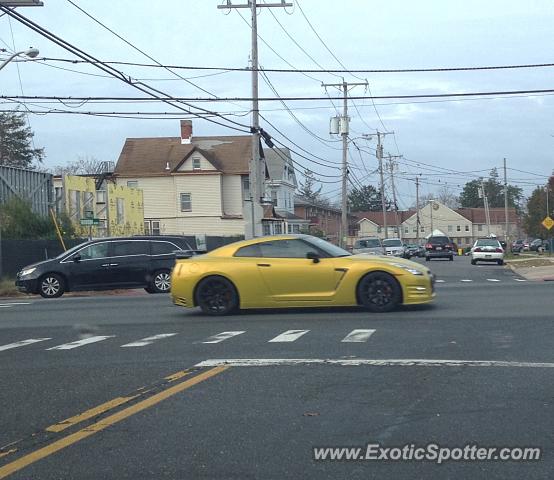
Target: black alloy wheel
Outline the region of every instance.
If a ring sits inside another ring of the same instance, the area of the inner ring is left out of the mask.
[[[198,285],[196,291],[196,303],[201,309],[203,313],[214,316],[218,316],[225,315],[232,312],[238,308],[238,295],[234,286],[230,281],[225,278],[217,276],[204,278]]]
[[[388,273],[382,272],[373,272],[363,277],[358,286],[357,291],[357,297],[360,304],[368,310],[372,312],[379,313],[388,312],[394,309],[401,303],[402,297],[401,288],[396,279]]]
[[[54,273],[48,273],[41,277],[39,284],[39,292],[42,297],[47,298],[57,298],[61,296],[65,291],[65,282],[63,278],[59,275]]]

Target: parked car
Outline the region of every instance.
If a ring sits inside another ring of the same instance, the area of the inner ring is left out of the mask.
[[[430,236],[427,240],[425,246],[425,257],[426,261],[430,261],[433,258],[447,258],[451,261],[453,261],[454,251],[454,246],[452,242],[449,237],[445,236]]]
[[[361,306],[372,312],[387,312],[402,304],[422,304],[432,302],[434,295],[434,277],[429,270],[420,264],[392,256],[372,255],[354,255],[321,239],[307,235],[279,235],[236,242],[212,251],[193,260],[178,260],[171,277],[172,284],[171,295],[174,304],[189,308],[199,307],[207,315],[224,315],[239,309],[261,308]],[[337,271],[341,273],[337,282]]]
[[[401,239],[397,238],[391,238],[387,239],[384,239],[382,243],[385,250],[385,255],[390,255],[400,257],[405,257],[406,251],[404,245]]]
[[[503,265],[504,261],[504,250],[501,244],[497,239],[491,238],[484,239],[477,239],[471,251],[471,264],[475,266],[478,261],[493,262]]]
[[[380,239],[377,237],[365,237],[356,240],[353,247],[352,253],[356,254],[365,253],[363,254],[384,255],[385,251]]]
[[[515,241],[514,241],[511,246],[511,252],[514,253],[519,253],[523,251],[524,249],[524,241],[523,239],[519,239]]]
[[[548,251],[549,249],[549,242],[546,240],[538,239],[534,239],[530,244],[529,249],[532,251]]]
[[[416,244],[409,244],[405,245],[406,252],[406,256],[411,257],[415,256],[420,257],[421,255],[421,246]]]
[[[193,250],[184,237],[172,236],[135,236],[133,237],[106,238],[89,241],[76,246],[55,258],[24,267],[17,275],[16,285],[20,291],[40,295],[46,298],[57,298],[65,292],[81,290],[102,290],[132,288],[144,288],[149,293],[168,293],[171,287],[170,274],[175,262],[177,254],[182,257],[191,256],[201,252]]]

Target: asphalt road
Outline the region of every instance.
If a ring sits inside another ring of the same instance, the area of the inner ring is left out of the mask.
[[[0,302],[0,417],[0,478],[81,479],[197,479],[201,478],[248,479],[487,478],[552,479],[554,406],[553,284],[523,281],[508,269],[494,265],[471,266],[466,256],[452,262],[436,260],[427,265],[438,275],[437,296],[434,306],[405,308],[386,315],[369,314],[358,309],[258,311],[214,319],[171,305],[167,296],[138,294],[45,300],[36,297]],[[444,447],[540,447],[543,452],[540,461],[448,461],[439,466],[434,461],[315,460],[313,447],[366,447],[368,443],[391,447],[437,445]]]

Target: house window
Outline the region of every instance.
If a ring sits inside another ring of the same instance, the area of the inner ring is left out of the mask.
[[[408,234],[409,232],[409,228],[407,227],[405,227],[405,233]]]
[[[470,231],[469,226],[470,225],[465,225],[465,231],[468,232]]]
[[[379,227],[377,227],[377,233],[382,233],[382,229],[379,225]]]
[[[100,190],[96,192],[96,202],[98,203],[102,203],[102,204],[106,203],[106,191],[104,190]]]
[[[460,232],[461,230],[461,226],[459,225],[457,225],[457,232]]]
[[[478,230],[479,232],[483,231],[483,225],[481,224],[478,225]]]
[[[117,224],[123,224],[124,222],[124,199],[122,198],[118,198],[116,199],[117,219]]]
[[[148,235],[160,235],[160,221],[158,220],[145,220],[144,222],[145,234]]]
[[[242,181],[243,189],[243,193],[245,198],[248,198],[250,195],[250,186],[249,177],[245,176],[244,176]]]
[[[271,200],[274,206],[277,206],[278,204],[277,191],[275,190],[271,190]]]
[[[300,225],[295,224],[291,226],[293,227],[293,233],[300,233]]]
[[[291,228],[294,227],[290,224],[288,224],[287,227],[287,233],[293,233],[293,229]]]
[[[127,181],[127,187],[132,188],[138,188],[138,180],[131,180]]]
[[[447,230],[448,228],[448,232],[452,232],[453,231],[453,227],[452,225],[448,225]]]
[[[192,211],[191,198],[191,194],[189,193],[181,193],[180,196],[180,208],[182,212],[188,212]]]
[[[274,234],[281,234],[282,232],[282,224],[280,223],[275,223],[274,226]]]
[[[421,232],[423,233],[425,231],[425,227],[423,226],[421,226]]]
[[[201,168],[201,161],[200,157],[193,157],[192,160],[193,166],[193,170],[200,170]]]
[[[269,222],[263,222],[263,235],[271,235],[271,226]]]
[[[417,233],[417,227],[414,227],[413,230],[414,233]]]

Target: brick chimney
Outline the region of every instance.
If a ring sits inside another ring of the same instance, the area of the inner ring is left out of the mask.
[[[190,120],[181,120],[180,122],[181,134],[181,144],[189,144],[191,143],[192,131],[192,121]]]

